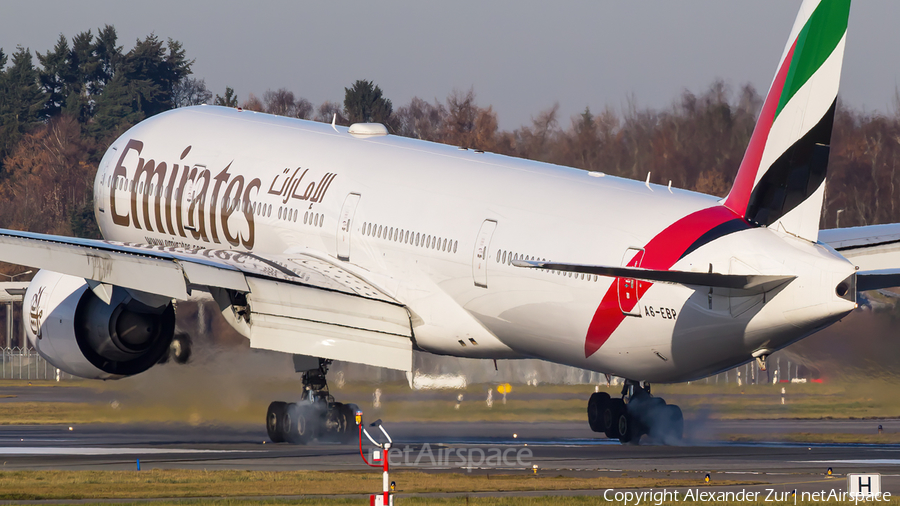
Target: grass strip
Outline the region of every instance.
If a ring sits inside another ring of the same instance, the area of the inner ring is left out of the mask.
[[[156,469],[143,471],[22,471],[0,472],[0,500],[47,500],[218,497],[365,494],[381,490],[381,473],[305,471],[274,472],[268,471],[218,470],[167,470]],[[586,478],[559,476],[541,476],[502,474],[491,475],[448,473],[396,472],[391,477],[398,485],[397,493],[460,493],[483,492],[616,489],[630,488],[691,487],[703,486],[701,480],[625,477],[608,477]],[[717,486],[751,484],[747,482],[720,481]]]
[[[702,416],[714,419],[818,419],[879,418],[900,417],[900,387],[881,380],[858,380],[825,384],[779,384],[747,385],[698,383],[654,386],[654,393],[681,407],[687,418]],[[427,422],[431,421],[556,422],[564,421],[585,422],[585,405],[594,389],[589,385],[515,385],[505,404],[496,393],[491,408],[485,404],[486,392],[497,385],[470,385],[465,389],[464,400],[457,409],[457,390],[435,391],[427,401],[411,398],[408,385],[391,383],[378,386],[384,393],[381,407],[376,410],[371,401],[375,385],[349,384],[332,390],[338,398],[356,402],[368,416],[394,421]],[[259,424],[269,401],[281,395],[276,393],[239,396],[242,400],[225,402],[213,396],[187,390],[177,399],[149,394],[126,384],[114,385],[78,382],[82,386],[93,386],[115,402],[58,403],[29,401],[26,395],[3,401],[0,419],[2,425],[36,424],[130,423],[135,422],[164,423],[168,422],[197,424],[224,423]],[[34,387],[67,385],[71,382],[35,382]],[[599,389],[616,396],[617,388],[603,386]],[[0,381],[0,395],[4,386],[19,382]],[[534,395],[542,397],[536,403]]]
[[[467,506],[556,506],[621,505],[621,503],[606,501],[600,496],[483,497],[468,497],[464,495],[453,497],[405,497],[401,495],[395,497],[395,504],[410,505]],[[209,498],[205,499],[193,499],[153,501],[153,506],[205,506],[286,505],[310,506],[317,505],[358,505],[368,503],[358,498],[323,498],[283,499],[279,498],[265,499],[241,498]],[[711,501],[679,501],[643,502],[642,505],[651,504],[655,506],[671,505],[696,506],[716,506],[730,504],[739,504],[743,506],[768,506],[784,504],[803,506],[853,504],[853,502],[823,501],[812,502],[798,499],[796,503],[792,500],[787,502],[763,501],[734,503]],[[101,503],[77,503],[81,506],[120,506],[146,506],[148,502],[105,502]],[[892,497],[889,501],[879,502],[878,505],[893,505],[900,504],[900,499]]]
[[[749,434],[724,434],[719,437],[725,441],[742,442],[789,442],[819,444],[827,444],[832,443],[849,444],[853,443],[862,444],[900,444],[900,433],[867,434],[849,433],[819,433],[795,432],[793,433],[771,433]]]

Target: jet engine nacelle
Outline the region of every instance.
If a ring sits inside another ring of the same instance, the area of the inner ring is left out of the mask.
[[[27,337],[40,355],[57,368],[76,376],[93,379],[116,379],[144,372],[159,361],[167,352],[174,334],[175,313],[172,301],[118,287],[103,286],[97,290],[110,300],[108,304],[95,293],[84,279],[42,270],[34,278],[25,294],[23,315]]]

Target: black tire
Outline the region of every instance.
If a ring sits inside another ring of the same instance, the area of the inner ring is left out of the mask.
[[[348,444],[357,442],[359,436],[358,431],[358,427],[355,421],[356,404],[341,404],[339,407],[339,415],[341,419],[341,427],[340,432],[338,435],[338,441],[344,444]]]
[[[294,434],[296,430],[296,419],[298,407],[296,403],[288,403],[282,413],[280,428],[282,432],[282,438],[283,440],[292,444],[298,444],[296,436]]]
[[[270,404],[267,410],[266,421],[266,428],[269,439],[274,443],[279,443],[284,441],[283,434],[281,427],[282,420],[286,409],[287,403],[279,401],[275,401]]]
[[[607,404],[603,412],[602,424],[606,436],[611,439],[617,439],[620,438],[616,429],[617,425],[617,417],[619,412],[624,412],[625,408],[624,402],[620,399],[611,399]]]
[[[588,422],[592,431],[597,432],[605,432],[605,428],[603,421],[604,411],[610,401],[610,396],[604,392],[598,392],[592,394],[589,400],[587,408]]]
[[[292,444],[301,445],[306,445],[315,438],[315,429],[318,422],[317,412],[310,406],[304,404],[300,405],[292,403],[288,405],[283,419],[284,439]]]
[[[630,443],[633,439],[633,422],[624,403],[621,399],[615,399],[611,402],[612,408],[612,414],[613,426],[612,431],[615,437],[622,443]]]

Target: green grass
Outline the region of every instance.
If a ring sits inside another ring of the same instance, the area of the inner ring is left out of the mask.
[[[143,471],[24,471],[0,472],[0,500],[56,500],[222,497],[367,494],[381,490],[381,472],[340,472],[300,471],[282,472],[227,470],[154,470]],[[601,490],[611,488],[694,487],[703,486],[700,479],[641,478],[637,477],[605,477],[589,478],[519,474],[493,474],[427,473],[402,471],[391,474],[397,485],[397,493],[455,493],[568,490]],[[749,482],[719,481],[718,486],[749,484]]]
[[[75,380],[67,380],[58,382],[54,380],[37,380],[15,379],[0,379],[0,388],[5,387],[24,387],[28,386],[43,387],[97,387],[98,382],[90,380],[79,379]]]
[[[413,505],[462,506],[466,505],[477,506],[584,506],[622,504],[604,501],[602,497],[592,496],[574,496],[512,497],[497,498],[493,497],[470,497],[462,496],[447,498],[421,497],[407,497],[399,496],[394,498],[397,506]],[[368,504],[367,499],[349,498],[281,499],[226,499],[196,499],[165,501],[152,501],[153,505],[205,506],[284,505],[312,506],[317,505],[357,505]],[[729,503],[715,502],[689,502],[662,502],[661,505],[717,506]],[[787,503],[775,502],[747,502],[735,503],[745,506],[768,506],[782,504],[795,504],[791,501]],[[825,504],[854,504],[845,502],[811,502],[798,500],[796,504],[800,506],[813,506]],[[146,502],[103,502],[102,506],[146,505]],[[892,498],[889,502],[880,502],[876,504],[900,504],[900,500]],[[80,506],[91,506],[91,503],[79,503]],[[102,503],[93,503],[98,506]]]
[[[699,412],[713,419],[832,418],[877,418],[900,417],[900,383],[892,379],[866,379],[820,384],[737,385],[700,383],[653,386],[654,393],[681,407],[687,417]],[[0,410],[0,424],[73,424],[94,423],[167,422],[201,424],[215,423],[259,424],[269,402],[277,397],[282,398],[284,390],[283,383],[277,388],[260,388],[261,392],[223,399],[188,388],[157,389],[164,394],[135,395],[133,383],[77,382],[82,386],[92,386],[105,392],[122,392],[120,403],[50,403],[11,399],[4,401]],[[358,403],[367,415],[397,421],[497,421],[502,422],[585,421],[586,401],[595,389],[590,385],[542,385],[538,386],[514,385],[505,405],[495,392],[493,407],[489,409],[485,403],[486,392],[497,385],[471,385],[463,391],[464,399],[458,410],[456,398],[460,391],[449,390],[432,393],[433,399],[426,401],[413,398],[407,384],[378,384],[383,393],[383,404],[377,411],[372,404],[372,394],[377,386],[369,384],[350,384],[331,390],[338,400]],[[617,396],[618,388],[603,386],[600,390]],[[537,401],[527,397],[529,393],[541,394],[545,397]],[[45,382],[55,387],[69,382]],[[3,386],[10,383],[0,382],[0,395]],[[782,386],[786,391],[782,405]],[[228,402],[239,397],[241,402]]]

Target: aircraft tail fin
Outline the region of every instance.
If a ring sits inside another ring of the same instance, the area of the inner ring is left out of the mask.
[[[797,17],[732,188],[723,204],[753,223],[769,227],[774,227],[811,241],[817,240],[832,129],[846,38],[850,0],[804,0]]]

